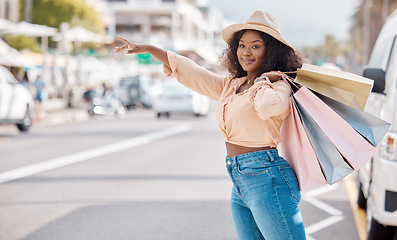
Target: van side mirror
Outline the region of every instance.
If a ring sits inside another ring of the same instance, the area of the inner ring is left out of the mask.
[[[383,69],[377,68],[365,68],[363,72],[363,76],[370,79],[374,80],[374,85],[372,91],[373,92],[380,93],[384,93],[385,87],[385,72]]]

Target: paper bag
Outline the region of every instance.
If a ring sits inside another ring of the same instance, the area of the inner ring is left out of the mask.
[[[321,94],[360,110],[363,111],[365,107],[368,98],[373,86],[373,80],[354,74],[342,71],[316,66],[309,64],[303,64],[302,68],[297,70],[297,76],[295,80],[298,83]]]

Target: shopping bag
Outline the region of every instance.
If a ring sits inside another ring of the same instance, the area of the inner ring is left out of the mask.
[[[293,93],[296,102],[299,103],[302,108],[305,109],[310,116],[321,129],[328,138],[330,140],[353,169],[358,169],[367,161],[371,158],[377,149],[373,146],[363,137],[356,131],[341,117],[327,105],[312,93],[309,89],[302,85],[298,90]]]
[[[373,80],[354,74],[347,72],[312,65],[304,63],[302,68],[297,70],[297,75],[295,82],[328,97],[353,107],[359,110],[363,111],[365,107],[368,98],[373,86]]]
[[[320,166],[324,173],[326,180],[328,184],[332,184],[338,181],[349,174],[353,171],[352,167],[348,164],[338,150],[328,138],[318,125],[306,110],[301,105],[299,102],[294,102],[298,113],[305,128],[306,132],[313,147],[319,160]]]
[[[279,146],[280,155],[284,157],[287,162],[291,165],[297,177],[299,185],[301,191],[306,191],[328,184],[324,176],[315,152],[309,140],[303,125],[298,114],[292,97],[290,97],[290,113],[283,122],[280,133],[282,141]]]
[[[332,99],[316,92],[312,92],[325,103],[334,111],[353,127],[353,128],[370,142],[373,146],[377,146],[384,136],[389,128],[391,124],[369,113],[362,111],[360,111],[352,107]]]

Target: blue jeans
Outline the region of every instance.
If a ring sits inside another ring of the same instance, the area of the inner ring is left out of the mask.
[[[226,158],[228,172],[233,182],[233,187],[231,201],[232,215],[238,239],[243,240],[257,240],[261,239],[270,240],[299,240],[306,239],[304,227],[301,215],[298,206],[301,196],[295,173],[288,163],[278,155],[278,150],[261,151],[248,153]]]

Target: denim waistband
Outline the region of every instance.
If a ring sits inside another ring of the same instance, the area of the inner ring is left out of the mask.
[[[261,159],[262,160],[267,160],[271,162],[279,158],[278,150],[276,149],[272,149],[270,150],[265,150],[253,152],[245,153],[243,154],[230,157],[226,157],[226,162],[229,163],[236,163],[241,164],[245,162],[248,162],[257,160]]]

